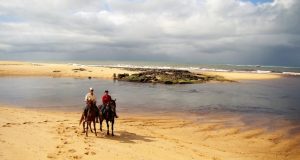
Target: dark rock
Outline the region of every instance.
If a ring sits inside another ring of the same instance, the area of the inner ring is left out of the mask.
[[[86,71],[86,69],[84,68],[78,68],[74,69],[71,70],[75,71]]]
[[[173,82],[171,81],[165,81],[164,84],[173,84]]]
[[[117,79],[120,80],[132,82],[147,83],[153,83],[172,84],[183,84],[202,83],[213,80],[218,81],[230,81],[220,76],[215,76],[200,74],[196,74],[186,70],[163,69],[141,69],[144,70],[140,72],[135,74],[130,75],[126,73],[117,75]],[[131,69],[136,71],[136,68]]]
[[[130,75],[126,73],[122,74],[118,74],[117,78],[120,79],[125,78],[123,77],[128,77]]]

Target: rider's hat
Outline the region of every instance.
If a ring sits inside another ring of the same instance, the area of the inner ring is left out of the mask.
[[[91,92],[92,91],[95,90],[91,87],[89,88]]]
[[[110,91],[106,90],[104,91],[107,93]]]

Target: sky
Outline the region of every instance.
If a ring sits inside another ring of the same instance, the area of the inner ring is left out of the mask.
[[[106,60],[169,61],[181,63],[220,64],[242,64],[265,65],[294,66],[300,66],[300,0],[294,0],[41,0],[0,0],[0,60]]]

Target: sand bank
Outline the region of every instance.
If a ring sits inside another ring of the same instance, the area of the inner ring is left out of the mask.
[[[120,113],[121,118],[117,120],[115,128],[115,137],[107,136],[105,125],[103,133],[98,130],[98,136],[91,134],[87,137],[81,133],[82,128],[77,125],[81,113],[47,111],[18,108],[14,108],[2,105],[0,108],[0,159],[5,160],[24,159],[22,160],[41,159],[114,159],[126,160],[143,159],[147,160],[154,159],[187,160],[191,159],[214,160],[233,160],[237,159],[250,160],[259,160],[268,159],[277,160],[300,159],[300,136],[299,131],[292,136],[287,134],[293,127],[286,122],[280,129],[270,132],[258,127],[245,129],[243,122],[234,127],[224,126],[222,117],[208,121],[200,121],[186,120],[171,116],[167,117],[134,115],[130,114],[125,115]]]
[[[240,80],[262,80],[277,79],[283,76],[278,74],[260,73],[256,73],[238,72],[211,72],[203,71],[205,72],[200,72],[202,73],[212,75],[217,75],[222,76],[227,79],[239,81]]]
[[[105,78],[112,79],[113,74],[126,73],[132,74],[137,72],[133,71],[130,71],[120,68],[98,67],[86,66],[75,66],[71,64],[61,64],[39,63],[22,62],[6,61],[0,61],[0,76],[41,76],[64,77],[78,77],[85,78],[89,77],[96,78]],[[274,74],[269,74],[247,73],[225,72],[209,72],[201,71],[201,73],[222,76],[227,79],[234,80],[254,80],[273,79],[280,78],[282,75]]]
[[[41,76],[64,77],[68,77],[85,78],[89,77],[96,78],[103,78],[112,79],[115,72],[117,74],[122,73],[128,73],[130,74],[134,72],[132,72],[121,69],[104,67],[79,66],[70,64],[61,64],[39,63],[21,62],[5,61],[0,61],[0,75],[3,76]]]

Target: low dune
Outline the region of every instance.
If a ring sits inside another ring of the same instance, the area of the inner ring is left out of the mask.
[[[213,119],[207,117],[196,121],[191,118],[187,119],[180,119],[177,115],[169,116],[130,114],[120,113],[121,118],[117,119],[114,137],[106,135],[106,127],[104,124],[104,131],[100,132],[98,123],[97,126],[98,137],[91,132],[87,138],[82,132],[82,127],[78,125],[80,112],[48,111],[44,110],[19,108],[1,105],[0,110],[0,159],[7,160],[21,159],[25,160],[38,159],[114,159],[118,160],[151,159],[187,160],[191,159],[214,160],[236,160],[240,159],[247,160],[261,160],[265,159],[280,160],[300,159],[300,134],[296,132],[293,135],[287,134],[292,129],[296,127],[287,122],[282,122],[284,127],[272,131],[268,131],[263,128],[257,127],[248,128],[237,118],[230,117],[230,121],[236,121],[235,126],[229,126],[224,123],[226,118],[216,117]]]

